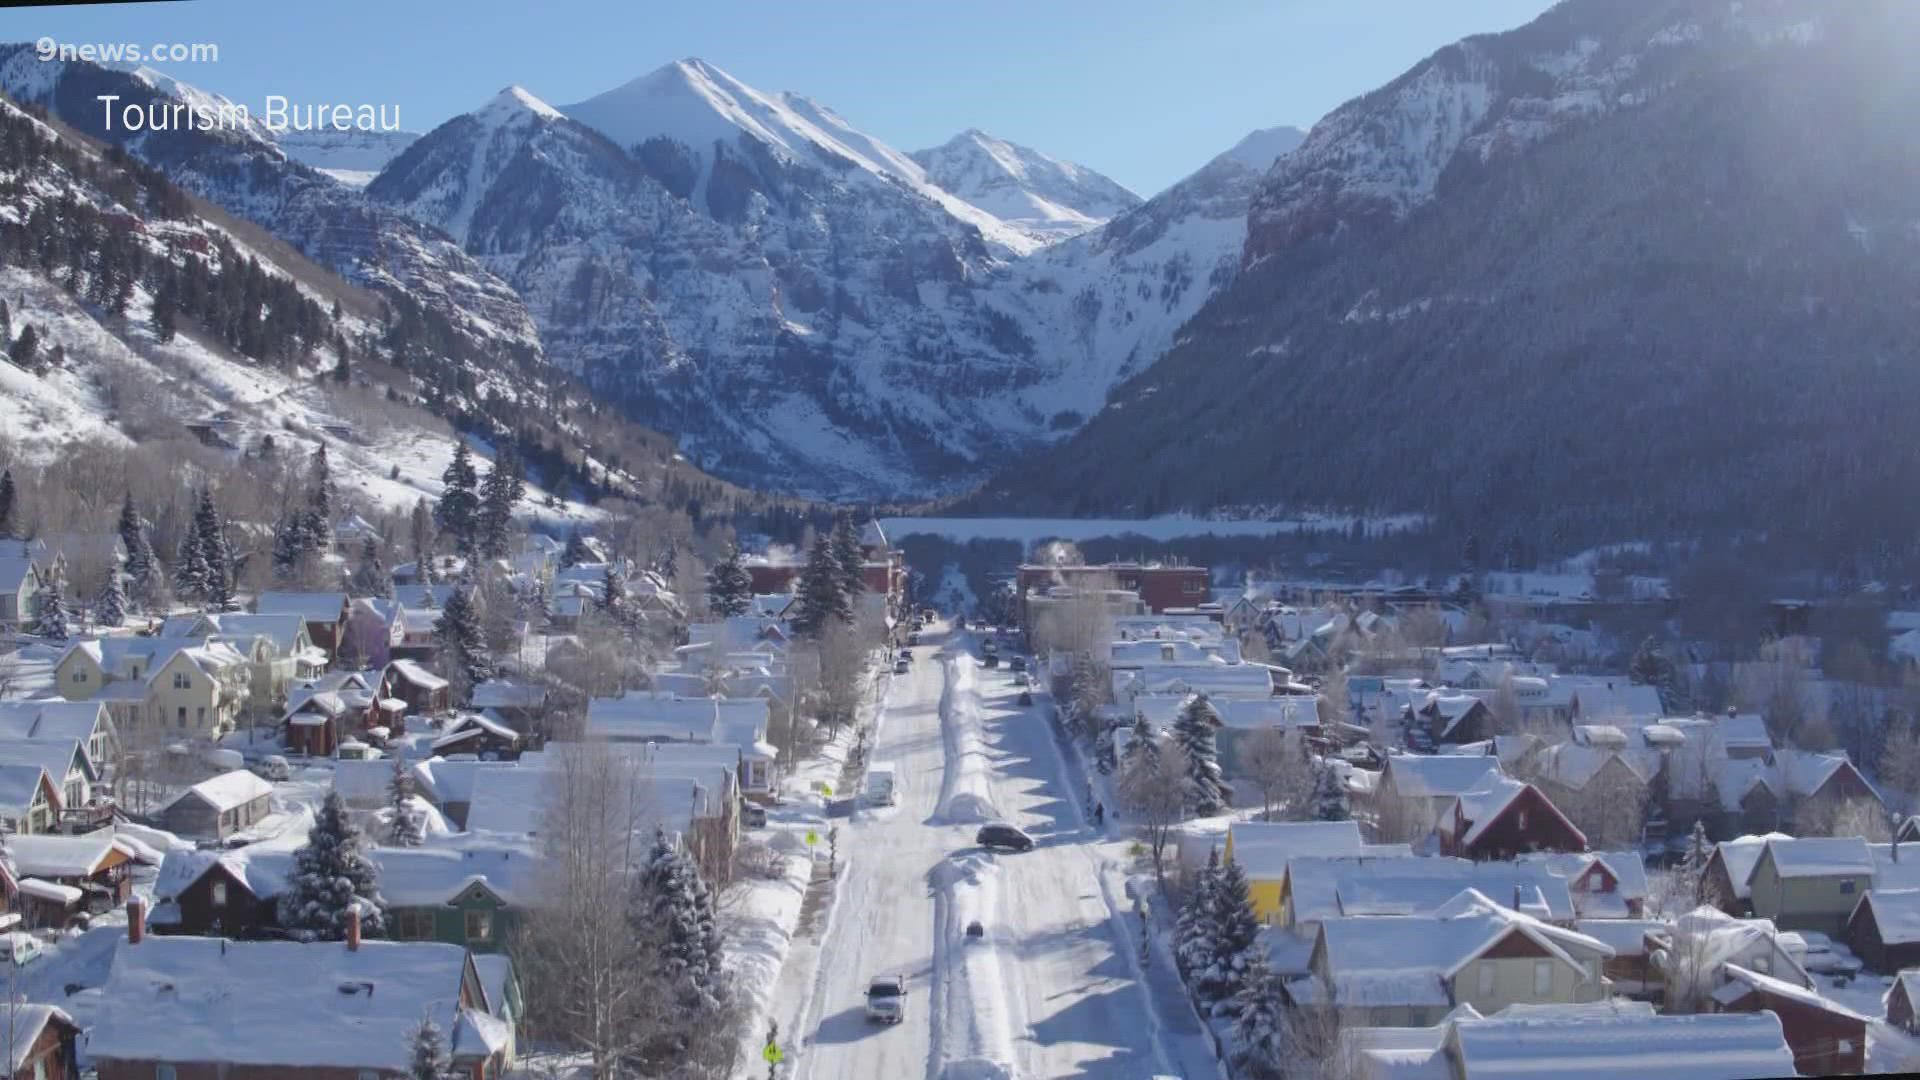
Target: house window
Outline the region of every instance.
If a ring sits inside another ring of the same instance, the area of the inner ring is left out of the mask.
[[[227,884],[223,882],[213,882],[210,891],[210,904],[214,907],[219,908],[226,907],[228,900]]]
[[[1522,830],[1528,829],[1528,811],[1523,809],[1518,812],[1517,817],[1517,827]]]
[[[74,671],[70,680],[75,683],[85,683],[87,680],[87,675],[85,671]]]
[[[187,673],[183,672],[174,672],[172,679],[172,684],[174,689],[179,690],[191,689],[191,680]]]
[[[1770,974],[1771,964],[1771,957],[1763,954],[1754,957],[1752,963],[1753,970],[1762,974]]]
[[[1478,984],[1480,996],[1490,996],[1494,993],[1496,972],[1493,962],[1482,960],[1478,965]]]
[[[187,714],[185,706],[182,706],[177,708],[177,726],[183,728],[187,726]]]
[[[430,911],[414,909],[395,911],[395,937],[401,940],[431,940],[434,936],[434,917]]]
[[[1840,883],[1840,894],[1853,894],[1856,889],[1856,882],[1852,879],[1843,879]]]
[[[1551,960],[1535,960],[1534,971],[1534,994],[1537,999],[1546,999],[1552,991],[1552,969]]]
[[[482,910],[465,912],[465,923],[466,937],[469,942],[488,942],[491,938],[491,912]]]

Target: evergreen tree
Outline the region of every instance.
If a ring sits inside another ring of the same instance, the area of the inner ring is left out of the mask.
[[[1629,677],[1632,682],[1654,687],[1659,695],[1663,712],[1673,715],[1685,710],[1688,704],[1680,699],[1684,696],[1679,692],[1677,668],[1665,654],[1660,645],[1652,636],[1647,636],[1638,647],[1629,664]]]
[[[1674,872],[1683,888],[1683,896],[1691,908],[1707,902],[1707,870],[1715,848],[1709,838],[1703,821],[1696,820],[1685,852],[1679,865]]]
[[[50,642],[66,642],[70,636],[69,621],[70,610],[65,595],[67,586],[63,564],[57,560],[46,571],[40,589],[34,594],[32,602],[34,617],[31,633]]]
[[[394,765],[388,788],[388,806],[390,814],[386,840],[391,847],[419,847],[425,840],[423,824],[412,801],[415,794],[415,784],[402,756],[396,753],[393,759]]]
[[[312,550],[309,518],[305,512],[293,511],[282,516],[275,524],[271,563],[272,575],[276,584],[284,588],[297,587],[305,579]]]
[[[392,576],[383,563],[378,546],[373,536],[369,535],[363,539],[360,561],[354,571],[350,584],[353,593],[357,596],[385,599],[392,599],[395,593]]]
[[[641,881],[638,921],[658,936],[664,971],[685,1006],[702,1011],[715,1008],[727,997],[718,922],[712,895],[692,862],[663,831],[656,831],[656,839]]]
[[[412,1035],[407,1078],[411,1080],[445,1080],[448,1058],[443,1035],[430,1016],[423,1016]]]
[[[198,509],[184,534],[175,560],[174,577],[174,591],[181,599],[204,602],[208,594],[208,579],[211,573],[200,525]]]
[[[1258,943],[1259,923],[1254,911],[1245,872],[1237,861],[1228,859],[1220,865],[1213,895],[1211,962],[1198,976],[1196,988],[1202,999],[1214,1004],[1216,1016],[1224,1014],[1226,1005],[1245,985],[1248,970],[1261,949]]]
[[[830,537],[831,554],[838,571],[838,586],[846,597],[849,609],[864,590],[864,559],[859,540],[851,515],[843,513],[836,518]]]
[[[453,459],[442,475],[443,489],[434,516],[441,529],[452,537],[458,553],[471,560],[476,554],[476,532],[478,524],[479,500],[476,492],[477,476],[466,441],[462,438],[457,441]]]
[[[291,876],[277,903],[279,923],[299,941],[340,941],[346,937],[349,909],[360,908],[362,935],[377,938],[384,930],[385,903],[379,891],[377,866],[366,854],[364,837],[358,826],[354,825],[337,791],[328,793],[308,834],[308,843],[296,851]]]
[[[178,304],[172,284],[168,282],[161,285],[155,293],[149,316],[149,325],[158,340],[163,344],[171,342],[175,338],[178,313]]]
[[[1219,852],[1217,848],[1209,852],[1208,864],[1196,876],[1193,888],[1182,907],[1176,920],[1175,953],[1178,965],[1189,982],[1194,982],[1212,966],[1217,933],[1215,925],[1217,896],[1221,872]]]
[[[498,453],[481,486],[477,525],[477,544],[480,554],[487,558],[501,558],[508,554],[513,510],[524,493],[524,480],[521,476],[517,459],[510,449],[503,447]]]
[[[1217,712],[1204,695],[1195,697],[1183,707],[1173,727],[1172,735],[1175,743],[1183,750],[1188,766],[1188,804],[1197,816],[1213,816],[1228,808],[1231,790],[1224,780],[1218,757],[1216,733],[1221,722]]]
[[[460,700],[464,702],[472,687],[493,677],[492,661],[486,647],[479,614],[476,608],[471,583],[463,580],[453,590],[434,628],[443,669],[455,681]]]
[[[438,580],[434,564],[434,522],[424,498],[416,501],[410,517],[410,536],[418,572],[417,581],[422,584],[431,584]]]
[[[594,557],[577,527],[570,532],[568,540],[560,556],[559,568],[563,570],[592,561]]]
[[[614,624],[625,627],[630,625],[631,613],[625,568],[619,559],[606,564],[603,574],[602,589],[596,605]]]
[[[1351,820],[1351,814],[1344,786],[1336,768],[1324,758],[1315,759],[1313,770],[1313,787],[1310,798],[1311,812],[1315,820],[1335,822]]]
[[[1158,760],[1161,750],[1151,725],[1143,714],[1136,713],[1130,732],[1130,739],[1122,756],[1122,767],[1129,770],[1150,767]]]
[[[1289,1055],[1288,1022],[1284,979],[1273,971],[1265,956],[1256,952],[1246,970],[1243,984],[1230,1003],[1234,1040],[1233,1060],[1241,1075],[1249,1080],[1282,1080],[1293,1055]]]
[[[95,624],[102,627],[117,627],[123,625],[128,613],[128,602],[119,571],[110,569],[102,590],[93,607],[92,617]]]
[[[752,583],[750,575],[741,562],[741,553],[737,544],[729,545],[725,558],[710,570],[708,576],[708,602],[711,613],[716,617],[721,618],[744,615],[750,610],[752,599]]]
[[[325,445],[320,443],[316,448],[310,460],[308,502],[304,518],[309,550],[319,556],[329,552],[333,545],[334,492],[330,466]]]
[[[203,601],[208,609],[214,611],[228,610],[231,604],[232,566],[223,520],[214,501],[210,488],[203,488],[191,527],[200,571],[197,593],[182,589],[183,594]],[[183,564],[188,561],[183,553]]]
[[[141,518],[129,492],[124,500],[117,528],[125,553],[124,571],[131,605],[143,611],[156,611],[165,604],[165,585],[162,571],[148,535],[146,522]]]
[[[817,537],[810,551],[808,562],[797,580],[797,612],[792,621],[795,632],[804,636],[818,636],[835,620],[845,623],[852,620],[852,612],[848,596],[842,588],[843,579],[839,564],[833,559],[829,537],[822,535]]]
[[[14,539],[15,531],[14,519],[16,495],[15,485],[10,468],[0,472],[0,539]]]
[[[8,352],[8,358],[15,365],[25,370],[33,371],[37,362],[40,336],[37,330],[29,324],[22,331],[19,337],[14,340]]]

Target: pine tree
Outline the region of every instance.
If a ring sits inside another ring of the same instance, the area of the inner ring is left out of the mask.
[[[1655,687],[1659,695],[1663,712],[1673,714],[1683,711],[1688,703],[1682,701],[1678,685],[1678,674],[1675,666],[1652,636],[1648,636],[1638,647],[1629,664],[1629,678],[1633,683]]]
[[[624,566],[618,559],[606,564],[603,574],[602,587],[596,606],[615,624],[624,627],[630,625],[630,611],[627,581]]]
[[[174,578],[174,591],[180,598],[192,601],[204,601],[208,594],[208,579],[211,573],[200,525],[199,512],[197,508],[195,517],[185,532],[175,559]]]
[[[1189,771],[1188,805],[1197,816],[1212,816],[1223,812],[1229,805],[1231,789],[1224,781],[1218,755],[1216,732],[1221,722],[1217,712],[1203,694],[1195,697],[1183,707],[1173,727],[1173,740],[1184,752]]]
[[[369,535],[363,539],[360,561],[354,571],[350,584],[353,593],[358,596],[385,599],[392,599],[395,593],[392,576],[385,566],[381,558],[378,545],[373,536]]]
[[[444,1038],[439,1028],[428,1015],[423,1017],[411,1036],[411,1044],[407,1080],[445,1080],[448,1061]]]
[[[118,627],[124,624],[128,613],[128,602],[119,571],[110,569],[102,590],[93,607],[92,617],[95,624],[101,627]]]
[[[163,344],[172,342],[176,334],[176,329],[178,306],[172,283],[164,283],[156,291],[149,315],[149,324],[157,339]]]
[[[750,575],[741,562],[741,555],[738,544],[730,545],[724,559],[710,570],[707,578],[709,608],[714,617],[723,618],[744,615],[750,610],[752,599],[752,583]]]
[[[154,611],[164,603],[164,579],[149,537],[145,521],[141,518],[129,492],[124,499],[117,528],[125,553],[124,569],[130,600],[139,610]]]
[[[830,547],[833,559],[838,571],[838,584],[850,608],[864,590],[864,558],[851,515],[843,513],[837,517],[830,536]]]
[[[366,853],[364,835],[351,819],[337,791],[328,793],[308,834],[308,843],[295,852],[293,868],[287,887],[278,900],[279,923],[299,941],[340,941],[346,937],[349,909],[360,908],[362,935],[377,938],[384,930],[385,903],[379,891],[377,867]]]
[[[424,498],[416,501],[410,517],[410,537],[416,562],[418,583],[433,584],[437,579],[433,561],[434,551],[434,522]]]
[[[10,468],[0,472],[0,539],[12,539],[15,532],[14,518],[16,495],[15,485]]]
[[[413,802],[415,784],[402,756],[396,753],[393,758],[394,764],[388,787],[388,806],[390,814],[386,840],[389,845],[400,847],[417,847],[425,841],[424,830]]]
[[[1313,770],[1313,787],[1310,799],[1311,811],[1315,820],[1334,822],[1351,820],[1351,813],[1344,785],[1335,767],[1325,759],[1315,759]]]
[[[641,881],[637,920],[659,936],[664,972],[686,1006],[703,1011],[716,1007],[727,997],[718,922],[711,893],[690,859],[659,829]]]
[[[1158,760],[1161,750],[1151,725],[1143,714],[1136,713],[1130,732],[1130,739],[1122,756],[1122,767],[1128,770],[1150,767]]]
[[[592,561],[594,557],[577,527],[570,534],[559,560],[559,568],[563,570]]]
[[[804,636],[818,636],[834,621],[851,622],[852,614],[847,594],[840,588],[843,580],[839,565],[833,560],[829,537],[822,535],[817,537],[810,551],[808,562],[799,577],[797,588],[797,613],[793,619],[794,632]]]
[[[63,564],[57,561],[46,572],[40,588],[33,596],[34,619],[31,633],[50,642],[66,642],[70,636],[69,621],[70,612],[65,593],[67,586]]]
[[[1265,956],[1257,951],[1246,969],[1243,984],[1230,1003],[1235,1048],[1233,1058],[1240,1075],[1251,1080],[1282,1080],[1291,1057],[1289,1053],[1288,1018],[1284,979],[1273,971]]]
[[[1220,865],[1213,895],[1211,962],[1199,975],[1196,988],[1203,1000],[1214,1003],[1216,1015],[1225,1013],[1224,1005],[1245,986],[1247,970],[1261,949],[1258,943],[1259,923],[1254,911],[1245,872],[1237,861],[1227,860]]]
[[[309,550],[318,555],[324,555],[333,547],[333,522],[334,492],[330,466],[325,445],[320,443],[316,448],[310,460],[308,502],[304,518]]]
[[[493,677],[493,666],[485,644],[479,613],[475,607],[472,585],[463,579],[453,590],[434,628],[443,670],[455,680],[459,698],[464,702],[472,687]]]
[[[471,560],[476,553],[476,534],[479,504],[476,492],[477,477],[467,444],[463,438],[457,441],[453,459],[442,475],[443,489],[435,513],[435,519],[441,529],[453,538],[456,552]]]
[[[8,351],[8,358],[16,366],[29,371],[35,370],[35,365],[37,361],[40,335],[33,326],[27,325],[22,331],[19,337],[14,340]]]
[[[514,508],[524,492],[524,482],[519,475],[517,460],[509,449],[503,447],[498,453],[481,486],[476,530],[479,553],[486,558],[502,558],[509,551],[509,533]]]
[[[1685,852],[1679,865],[1674,871],[1684,889],[1683,895],[1692,907],[1706,902],[1707,890],[1707,870],[1715,848],[1709,838],[1703,821],[1696,820]]]
[[[1180,968],[1189,982],[1193,982],[1212,966],[1217,935],[1215,924],[1217,896],[1221,871],[1218,848],[1209,852],[1208,864],[1196,876],[1193,889],[1180,910],[1176,923],[1175,955]]]
[[[275,524],[271,563],[274,582],[281,587],[297,587],[305,578],[312,547],[309,518],[305,512],[293,511],[282,516]]]
[[[224,521],[219,512],[210,488],[203,488],[190,531],[198,576],[195,588],[180,588],[183,595],[202,600],[208,609],[214,611],[229,610],[231,603],[232,577],[231,560],[225,534]],[[194,560],[183,550],[183,566]]]

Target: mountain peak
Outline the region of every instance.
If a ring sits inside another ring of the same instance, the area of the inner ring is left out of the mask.
[[[1298,147],[1305,139],[1308,133],[1296,127],[1278,126],[1251,132],[1228,150],[1216,157],[1215,161],[1231,160],[1263,173],[1280,157]]]
[[[926,171],[928,180],[951,194],[990,213],[1038,241],[1050,242],[1089,231],[1142,201],[1122,185],[1091,169],[1006,140],[976,128],[968,128],[938,147],[916,152],[910,157]]]
[[[493,97],[481,111],[514,113],[527,112],[546,119],[559,119],[564,115],[517,83],[506,87]]]

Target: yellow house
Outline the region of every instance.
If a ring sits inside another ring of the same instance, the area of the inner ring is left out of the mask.
[[[215,737],[233,728],[249,695],[251,671],[246,659],[226,645],[214,644],[178,650],[147,678],[146,719],[163,730],[181,735]]]
[[[1228,827],[1223,852],[1224,859],[1236,863],[1246,877],[1256,918],[1268,925],[1280,925],[1283,909],[1282,892],[1290,859],[1306,856],[1358,856],[1365,847],[1358,822],[1310,822],[1236,822]]]

